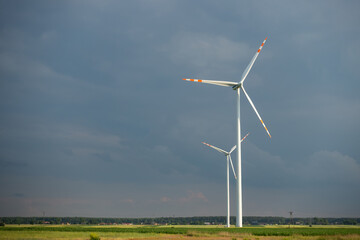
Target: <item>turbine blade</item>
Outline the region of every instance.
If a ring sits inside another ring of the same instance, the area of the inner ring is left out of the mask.
[[[204,144],[220,152],[225,154],[226,155],[230,154],[229,153],[225,151],[224,150],[217,147],[216,147],[204,142],[201,142]]]
[[[245,141],[245,138],[250,134],[248,133],[241,139],[241,143],[244,139]]]
[[[229,152],[230,155],[234,150],[235,150],[237,146],[235,144],[233,147]]]
[[[242,86],[241,90],[242,88],[243,91],[250,104],[254,110],[262,124],[267,132],[270,138],[271,138],[271,136],[268,130],[260,116],[254,105],[252,101],[245,90],[243,86]]]
[[[238,84],[239,83],[227,81],[210,80],[194,79],[187,79],[185,78],[182,80],[194,82],[206,83],[220,86],[231,87]]]
[[[237,177],[234,169],[233,162],[232,163],[231,155],[229,155],[229,157],[231,165],[235,179],[237,179]]]
[[[242,84],[246,78],[252,67],[259,54],[267,39],[267,36],[265,39],[253,57],[249,64],[244,71],[242,75],[240,83]]]

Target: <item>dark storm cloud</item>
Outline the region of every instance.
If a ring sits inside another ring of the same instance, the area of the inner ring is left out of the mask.
[[[13,196],[17,198],[21,198],[25,197],[25,195],[21,193],[14,193]]]
[[[232,1],[227,2],[207,1],[67,1],[59,2],[37,1],[31,3],[0,1],[0,129],[1,201],[0,215],[41,215],[43,211],[54,215],[113,216],[222,215],[224,211],[225,162],[222,156],[203,147],[202,140],[226,149],[235,144],[235,93],[231,89],[185,82],[180,79],[186,77],[237,81],[263,39],[269,38],[245,83],[248,92],[273,136],[270,141],[251,107],[242,96],[241,111],[243,134],[251,133],[243,144],[244,210],[247,215],[286,215],[290,208],[305,216],[310,216],[312,212],[319,216],[359,216],[360,210],[357,206],[360,169],[358,144],[360,136],[357,124],[360,118],[360,101],[358,95],[360,73],[357,66],[360,54],[358,42],[359,3],[354,1],[256,2]],[[334,208],[336,201],[345,201],[347,206]],[[25,194],[23,198],[16,198],[13,192]],[[55,191],[51,184],[59,186]]]

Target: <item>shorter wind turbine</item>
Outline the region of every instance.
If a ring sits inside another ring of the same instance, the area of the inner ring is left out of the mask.
[[[226,156],[227,160],[227,200],[227,220],[226,227],[230,227],[230,200],[229,181],[229,162],[230,162],[233,172],[235,179],[237,179],[233,164],[231,157],[231,153],[236,149],[236,145],[232,147],[232,149],[228,152],[224,150],[204,142],[201,142],[204,144],[222,153]],[[248,132],[241,140],[241,143],[249,134]]]

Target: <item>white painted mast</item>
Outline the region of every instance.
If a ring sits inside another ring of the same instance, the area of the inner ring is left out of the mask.
[[[230,227],[230,196],[229,179],[229,165],[230,159],[229,161],[229,156],[227,156],[227,166],[226,170],[227,174],[227,214],[226,227]]]
[[[241,139],[240,141],[241,135],[240,112],[240,88],[238,88],[237,91],[237,158],[236,173],[238,177],[237,179],[236,190],[236,197],[237,201],[236,212],[236,227],[242,227],[242,215],[243,217],[242,210],[242,179],[241,158]]]

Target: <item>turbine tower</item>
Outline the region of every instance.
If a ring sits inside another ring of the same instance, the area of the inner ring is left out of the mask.
[[[201,142],[204,144],[222,153],[226,156],[227,160],[227,171],[226,169],[227,175],[227,216],[226,227],[230,227],[230,199],[229,180],[229,162],[230,162],[233,172],[235,179],[237,179],[234,168],[233,163],[231,157],[231,153],[235,150],[236,146],[236,145],[228,152],[224,150],[204,142]],[[249,133],[240,141],[242,142],[249,134]]]
[[[253,103],[246,91],[243,84],[254,63],[258,56],[267,39],[266,37],[265,39],[253,57],[249,64],[244,71],[239,82],[224,81],[214,80],[190,79],[182,79],[187,81],[205,83],[222,86],[230,87],[237,92],[237,151],[238,159],[237,157],[236,175],[238,176],[237,181],[237,192],[236,200],[237,198],[236,225],[238,227],[242,227],[242,193],[241,170],[241,136],[240,113],[240,89],[243,91],[247,99],[261,122],[269,136],[271,139],[271,136],[263,121],[260,116]]]

